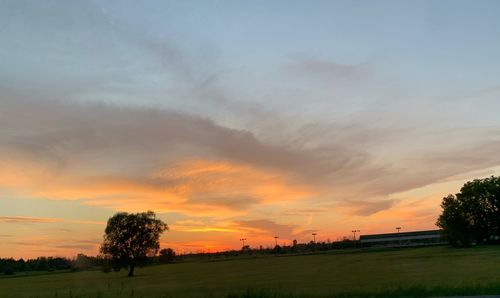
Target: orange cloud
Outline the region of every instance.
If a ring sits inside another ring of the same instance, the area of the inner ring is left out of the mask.
[[[199,203],[203,205],[234,207],[240,208],[253,203],[267,203],[283,201],[291,201],[306,198],[315,193],[311,188],[290,182],[285,174],[257,168],[246,164],[224,161],[202,160],[198,159],[185,161],[176,167],[160,173],[155,177],[169,181],[174,185],[166,188],[171,192],[184,197],[192,203]]]
[[[231,222],[219,222],[214,225],[208,224],[202,221],[186,220],[178,221],[169,226],[171,231],[186,232],[215,232],[234,233],[239,231],[231,227],[230,228]]]
[[[0,177],[13,177],[7,174],[16,171],[15,178],[5,179],[1,182],[3,187],[10,187],[27,195],[60,200],[81,200],[86,204],[110,208],[117,210],[138,211],[152,209],[159,212],[178,211],[190,214],[219,215],[231,212],[232,216],[245,213],[254,206],[279,202],[289,202],[309,198],[317,193],[312,188],[298,184],[282,173],[254,167],[246,164],[227,161],[192,159],[183,161],[173,166],[164,166],[163,170],[155,171],[144,177],[110,175],[106,176],[88,176],[68,170],[57,174],[32,165],[22,168],[26,164],[20,163],[21,168],[5,167],[0,172]]]

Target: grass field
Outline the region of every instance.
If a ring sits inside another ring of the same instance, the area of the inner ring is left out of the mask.
[[[378,251],[352,252],[333,252],[321,254],[297,256],[261,257],[223,261],[192,262],[137,268],[136,277],[130,278],[125,277],[126,272],[103,273],[99,271],[91,271],[18,277],[0,277],[0,297],[179,297],[423,297],[457,294],[500,294],[500,247],[478,247],[467,249],[455,249],[442,247],[434,247]]]

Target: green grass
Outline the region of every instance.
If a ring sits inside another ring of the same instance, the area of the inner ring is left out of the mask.
[[[394,250],[340,253],[333,252],[314,255],[294,256],[262,257],[209,262],[192,262],[137,268],[136,277],[130,278],[125,277],[126,272],[106,273],[95,271],[28,276],[16,278],[0,278],[0,297],[187,297],[424,297],[445,295],[500,294],[500,247],[496,246],[455,249],[442,247],[434,247]]]

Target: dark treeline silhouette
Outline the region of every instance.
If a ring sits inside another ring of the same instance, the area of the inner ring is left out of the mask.
[[[477,179],[467,182],[455,196],[451,194],[444,198],[441,204],[442,209],[442,213],[439,217],[436,224],[443,229],[443,232],[451,245],[456,246],[462,246],[466,247],[475,244],[493,244],[500,243],[500,177],[493,176],[483,179]]]
[[[69,271],[92,270],[101,270],[105,272],[118,271],[122,268],[113,263],[113,260],[104,256],[89,256],[82,254],[78,254],[75,258],[55,257],[40,257],[32,259],[28,259],[0,258],[0,274],[9,275],[13,275],[17,273],[39,271],[48,272],[64,270]],[[169,248],[161,250],[159,255],[146,258],[141,265],[146,265],[165,264],[174,262],[175,256],[175,252]]]
[[[347,249],[359,247],[359,242],[348,239],[334,242],[319,242],[299,243],[295,240],[292,245],[278,246],[271,248],[265,248],[261,247],[255,248],[246,245],[240,250],[233,250],[209,253],[192,253],[177,255],[173,249],[169,248],[165,248],[160,250],[158,255],[150,256],[141,259],[140,266],[145,266],[202,260],[228,259],[229,258],[250,256],[269,255],[304,254],[330,250]],[[60,270],[74,271],[87,270],[101,270],[106,273],[113,271],[119,271],[124,267],[122,262],[117,262],[112,258],[103,255],[93,256],[89,256],[82,254],[78,254],[75,258],[53,257],[39,257],[35,259],[17,259],[10,258],[0,259],[0,273],[7,275],[11,275],[22,272],[39,271],[49,272]]]
[[[273,248],[269,247],[265,248],[261,246],[257,248],[252,248],[247,245],[240,250],[233,250],[217,252],[204,252],[183,254],[176,257],[174,261],[179,262],[192,260],[215,259],[221,259],[235,257],[247,256],[270,255],[302,254],[305,254],[323,251],[347,249],[359,248],[359,241],[355,241],[345,238],[343,240],[332,242],[331,241],[325,242],[319,242],[299,243],[295,240],[289,245],[284,245],[282,246],[278,245]]]
[[[1,272],[7,275],[11,275],[17,272],[40,271],[46,271],[65,270],[72,269],[76,270],[79,266],[77,260],[81,260],[83,255],[79,255],[76,259],[70,259],[62,257],[39,257],[35,259],[30,259],[24,260],[23,258],[19,259],[7,258],[0,258],[0,272]],[[92,263],[99,264],[96,261],[97,257],[85,257],[91,259],[92,259]]]

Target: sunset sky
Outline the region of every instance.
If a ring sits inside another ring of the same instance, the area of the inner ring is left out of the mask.
[[[357,228],[363,234],[413,230],[434,229],[442,197],[458,191],[463,182],[500,173],[500,1],[85,1],[30,1],[0,0],[0,244],[0,257],[73,256],[78,253],[97,254],[107,219],[118,211],[137,212],[153,210],[171,227],[162,237],[162,247],[172,247],[179,253],[241,248],[240,237],[253,247],[274,245],[274,235],[279,236],[279,244],[310,241],[315,231],[319,241],[338,240]]]

